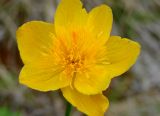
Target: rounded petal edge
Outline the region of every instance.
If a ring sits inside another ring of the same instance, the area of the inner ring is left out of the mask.
[[[112,77],[118,76],[122,74],[131,68],[131,67],[136,61],[140,53],[140,51],[141,47],[139,43],[128,39],[126,38],[122,38],[118,36],[112,36],[112,38],[111,36],[107,42],[106,47],[107,45],[107,56],[109,60],[110,64],[107,66],[107,70],[111,73]]]
[[[78,109],[80,111],[90,116],[103,116],[105,112],[109,106],[109,102],[107,98],[103,95],[102,94],[92,95],[88,95],[82,94],[77,91],[76,90],[69,87],[67,87],[62,89],[61,88],[64,98],[65,96],[65,99]]]

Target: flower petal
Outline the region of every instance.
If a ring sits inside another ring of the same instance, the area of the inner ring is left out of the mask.
[[[84,26],[86,23],[87,17],[87,13],[85,9],[82,9],[82,4],[80,0],[61,0],[61,1],[56,11],[55,18],[55,25],[56,33],[58,34],[60,32],[61,28],[66,28],[67,30],[73,27],[74,29],[74,27],[78,28]]]
[[[53,24],[51,24],[39,21],[32,21],[27,23],[26,23],[23,25],[18,29],[16,34],[17,38],[18,46],[20,53],[22,59],[24,63],[30,62],[40,57],[41,56],[47,55],[50,51],[53,43],[53,39],[52,35],[54,35],[54,28]]]
[[[107,47],[107,56],[109,60],[110,64],[107,66],[106,70],[110,71],[112,75],[112,77],[114,77],[120,75],[128,70],[136,61],[136,60],[140,53],[140,45],[138,43],[125,38],[121,39],[122,38],[117,36],[114,36],[110,37],[106,45]]]
[[[106,5],[102,5],[97,7],[92,10],[91,11],[89,14],[88,22],[87,26],[89,30],[91,30],[92,33],[95,34],[95,37],[100,38],[104,41],[107,41],[108,37],[109,38],[112,26],[113,17],[112,15],[112,11],[110,7]]]
[[[109,102],[107,98],[101,94],[93,95],[85,95],[80,93],[74,89],[69,88],[71,87],[68,87],[61,89],[64,97],[65,97],[67,101],[68,101],[79,110],[84,113],[90,116],[103,116],[109,105]]]
[[[34,62],[30,63],[31,64],[26,64],[21,71],[19,78],[20,83],[26,85],[31,88],[34,89],[41,91],[45,91],[56,90],[58,89],[69,85],[71,81],[71,79],[70,77],[66,77],[65,73],[64,73],[62,68],[60,66],[53,63],[54,62],[54,58],[52,57],[48,57],[50,58],[41,58],[36,60],[38,61]]]
[[[74,80],[74,87],[81,93],[89,95],[98,94],[100,93],[107,88],[108,88],[109,85],[111,80],[110,75],[107,71],[105,65],[96,65],[94,66],[89,68],[88,71],[87,71],[83,73],[76,73],[76,76]]]

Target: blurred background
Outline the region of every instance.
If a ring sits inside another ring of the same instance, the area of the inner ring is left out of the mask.
[[[139,42],[141,44],[142,48],[141,54],[136,64],[126,73],[120,76],[122,78],[114,78],[110,86],[104,93],[109,98],[110,102],[110,106],[107,112],[106,111],[106,116],[160,116],[160,0],[81,0],[84,4],[88,11],[92,8],[98,5],[103,3],[108,4],[112,8],[114,17],[114,21],[112,35],[119,35],[123,37],[127,37]],[[38,91],[32,90],[18,83],[18,75],[23,64],[19,56],[19,52],[18,52],[15,33],[18,27],[24,23],[28,21],[35,20],[40,20],[49,22],[53,22],[53,17],[56,8],[60,0],[0,0],[0,116],[64,116],[65,108],[65,103],[60,91],[55,92],[51,92],[43,93]],[[84,116],[75,109],[72,109],[72,116]]]

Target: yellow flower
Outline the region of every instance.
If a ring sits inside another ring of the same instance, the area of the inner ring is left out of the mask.
[[[140,51],[140,46],[139,44],[128,39],[115,36],[110,36],[112,25],[112,13],[111,8],[105,5],[101,5],[93,9],[88,13],[86,11],[82,6],[81,0],[61,0],[61,1],[56,11],[54,24],[37,21],[33,21],[26,23],[17,30],[17,38],[18,46],[20,53],[22,59],[24,63],[24,67],[21,71],[19,80],[22,84],[26,85],[31,88],[41,91],[48,91],[61,89],[64,97],[74,106],[79,110],[83,112],[88,115],[97,116],[105,115],[104,113],[108,107],[109,103],[107,98],[101,92],[108,88],[110,82],[113,77],[120,75],[129,69],[135,62]]]

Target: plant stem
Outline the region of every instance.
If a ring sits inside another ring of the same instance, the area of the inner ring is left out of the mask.
[[[65,116],[70,116],[72,108],[72,106],[68,101],[66,104],[66,109]]]

